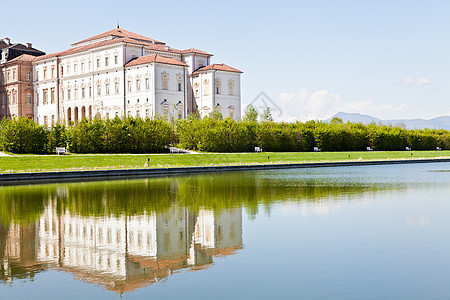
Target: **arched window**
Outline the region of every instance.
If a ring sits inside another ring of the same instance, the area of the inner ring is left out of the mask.
[[[206,78],[203,82],[203,93],[204,95],[208,95],[209,93],[209,80],[207,79]]]
[[[79,118],[79,112],[78,107],[75,107],[74,110],[74,120],[75,124],[78,124]]]
[[[217,94],[221,94],[221,81],[220,79],[216,79],[215,82],[215,93]]]
[[[139,74],[136,79],[136,91],[140,91],[141,89],[141,80]]]
[[[53,105],[55,102],[55,88],[51,88],[50,90],[50,94],[51,102]]]
[[[177,112],[178,114],[178,118],[181,118],[183,113],[183,109],[184,107],[181,101],[179,101],[176,106]]]
[[[222,107],[218,102],[215,108],[215,109],[218,113],[222,114]]]
[[[228,108],[230,118],[233,119],[234,119],[234,117],[235,107],[232,105],[231,104]]]
[[[48,89],[43,89],[43,103],[44,105],[48,104]]]
[[[72,120],[72,109],[69,107],[67,111],[67,121],[69,124]]]
[[[105,94],[108,95],[110,94],[110,82],[108,78],[105,82]]]
[[[168,90],[168,86],[169,74],[167,72],[163,72],[162,75],[162,89],[164,90]]]
[[[115,82],[115,94],[119,94],[120,90],[120,80],[117,76],[114,80]]]
[[[182,91],[183,75],[181,74],[177,74],[177,89],[178,91]]]
[[[168,104],[167,99],[164,99],[164,100],[161,104],[163,112],[163,115],[166,116],[168,115],[169,107],[169,102]]]
[[[230,95],[234,95],[234,80],[231,80],[231,78],[228,82],[228,94]]]
[[[97,95],[100,96],[101,94],[101,82],[99,81],[97,81]]]

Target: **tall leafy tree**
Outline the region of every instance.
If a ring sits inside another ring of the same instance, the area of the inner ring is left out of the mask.
[[[262,120],[265,121],[273,121],[272,113],[270,107],[268,107],[263,111]]]
[[[246,122],[257,122],[258,114],[257,110],[252,106],[254,105],[249,104],[246,108],[246,109],[244,113],[243,121]]]

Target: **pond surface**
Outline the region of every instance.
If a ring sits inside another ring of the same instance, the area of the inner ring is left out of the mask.
[[[0,299],[143,299],[372,299],[450,299],[450,162],[434,164],[279,170],[126,180],[0,187]]]

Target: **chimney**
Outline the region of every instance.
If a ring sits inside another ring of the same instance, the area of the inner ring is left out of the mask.
[[[32,43],[27,43],[27,47],[30,48],[32,48]]]
[[[6,38],[3,39],[6,44],[9,45],[10,45],[10,39],[6,37]]]

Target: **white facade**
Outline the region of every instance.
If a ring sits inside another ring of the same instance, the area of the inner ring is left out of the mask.
[[[218,111],[225,117],[229,117],[233,119],[240,119],[241,104],[240,97],[240,75],[239,73],[216,70],[199,71],[199,75],[193,78],[194,95],[197,103],[199,112],[202,117],[209,115],[214,110]]]
[[[34,118],[38,123],[49,125],[57,121],[70,122],[77,122],[85,118],[112,118],[116,116],[150,117],[172,114],[182,118],[198,110],[203,117],[217,108],[226,117],[240,120],[240,71],[227,66],[218,70],[210,65],[211,54],[194,49],[182,50],[173,49],[161,42],[132,33],[122,29],[117,28],[99,35],[74,44],[73,48],[57,53],[37,57],[33,62],[33,85],[35,94],[34,109]],[[206,88],[202,83],[208,79],[210,83]]]

